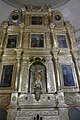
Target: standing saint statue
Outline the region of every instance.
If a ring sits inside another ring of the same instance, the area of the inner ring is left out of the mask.
[[[41,72],[43,71],[39,70],[35,72],[34,79],[34,87],[35,99],[38,101],[40,98],[42,86],[42,81],[41,83],[42,77]]]
[[[35,83],[34,81],[35,87],[41,87],[41,77],[42,79],[41,72],[43,71],[39,70],[35,72],[35,77],[34,75]]]

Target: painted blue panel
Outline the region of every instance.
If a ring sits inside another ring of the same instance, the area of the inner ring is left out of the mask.
[[[68,115],[69,113],[69,120],[80,120],[80,110],[74,107],[70,109],[69,110]]]
[[[57,35],[58,47],[61,48],[67,48],[67,45],[65,35]]]
[[[66,86],[75,86],[74,79],[72,71],[71,65],[62,65],[62,70],[64,82],[65,87]]]

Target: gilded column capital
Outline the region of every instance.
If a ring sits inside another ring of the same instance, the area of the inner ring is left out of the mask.
[[[24,24],[24,23],[21,23],[20,25],[19,23],[20,29],[22,32],[25,25]]]
[[[26,8],[24,6],[21,10],[23,11],[21,12],[25,12],[26,10]]]
[[[23,51],[23,49],[14,49],[15,52],[20,55]]]
[[[52,61],[52,56],[50,56],[45,59],[50,62]]]
[[[14,49],[14,52],[15,50],[17,57],[16,55],[16,59],[21,59],[21,55],[23,54],[23,50],[21,49]]]
[[[54,59],[57,60],[58,58],[58,52],[54,52],[53,55],[54,55]]]
[[[55,24],[54,23],[50,23],[49,27],[51,30],[52,33],[54,28],[55,28]]]
[[[48,10],[50,14],[52,12],[52,8],[50,8]]]

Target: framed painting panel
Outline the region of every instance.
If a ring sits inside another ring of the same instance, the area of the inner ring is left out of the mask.
[[[65,34],[58,34],[57,37],[57,44],[58,48],[68,48],[66,36]]]
[[[43,48],[44,46],[44,34],[40,33],[35,33],[31,34],[31,47],[34,48]]]
[[[3,65],[2,74],[1,76],[0,87],[11,87],[12,76],[13,72],[13,65]]]
[[[64,86],[75,86],[75,83],[72,69],[71,65],[62,64],[62,66],[61,64],[63,78]]]
[[[7,44],[6,48],[16,48],[17,40],[17,35],[8,35]]]
[[[42,25],[42,16],[32,16],[31,20],[31,24],[34,25]]]

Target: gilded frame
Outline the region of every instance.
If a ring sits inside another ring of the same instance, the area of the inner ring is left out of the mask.
[[[41,15],[37,14],[33,14],[35,15],[31,15],[30,18],[30,25],[35,26],[40,26],[44,25],[43,15],[39,14]],[[32,24],[32,17],[42,17],[42,24],[36,24],[38,25]]]
[[[15,86],[16,74],[16,64],[12,62],[9,63],[5,62],[1,64],[0,67],[0,82],[1,80],[3,68],[4,65],[13,65],[13,71],[12,75],[11,86],[9,87],[0,87],[0,90],[13,90]]]
[[[14,33],[12,34],[7,34],[7,36],[5,44],[5,49],[13,49],[17,48],[18,44],[18,36],[19,38],[18,33]],[[14,48],[7,48],[8,41],[8,37],[9,35],[13,35],[17,36],[16,47]]]
[[[57,34],[56,32],[55,39],[55,47],[59,49],[64,49],[68,49],[69,47],[68,39],[67,34],[62,32],[63,33],[58,32]],[[57,36],[60,35],[64,35],[65,37],[66,42],[67,46],[66,48],[65,47],[61,48],[58,47],[58,43]]]
[[[45,37],[46,39],[45,34],[46,33],[30,33],[30,39],[29,48],[34,49],[45,49],[46,48]],[[43,45],[44,43],[43,47],[31,47],[31,39],[32,41],[31,36],[33,34],[42,34],[43,36],[43,43],[44,41]]]
[[[60,65],[60,75],[61,85],[63,89],[73,89],[78,87],[77,75],[76,74],[75,68],[73,63],[69,63],[65,62],[66,63],[61,62],[63,63],[60,63],[59,67]],[[74,79],[74,84],[76,85],[72,86],[66,86],[65,87],[64,82],[62,70],[61,64],[62,66],[63,64],[67,65],[71,65],[73,75]]]

